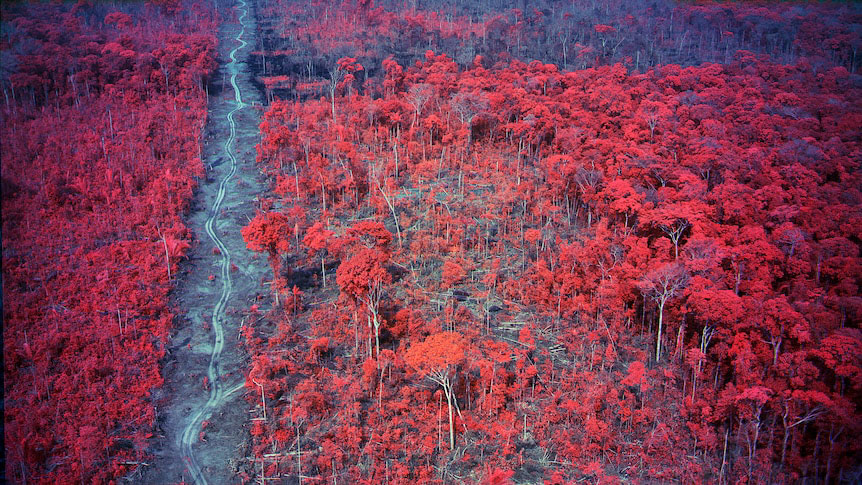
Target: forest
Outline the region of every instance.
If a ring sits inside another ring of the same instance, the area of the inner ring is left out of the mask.
[[[104,2],[3,3],[2,68],[2,258],[5,478],[13,483],[106,483],[116,480],[146,458],[147,440],[153,437],[155,412],[150,392],[163,384],[159,367],[175,314],[168,296],[179,264],[191,240],[183,220],[204,167],[200,159],[198,137],[206,120],[208,75],[215,67],[217,11],[204,4],[130,3],[121,12]]]
[[[852,3],[577,0],[502,1],[245,0],[256,29],[244,68],[263,97],[256,156],[246,160],[268,188],[253,199],[257,210],[242,222],[241,237],[267,272],[249,304],[230,313],[243,354],[246,415],[236,483],[474,483],[478,484],[651,483],[858,483],[862,478],[862,418],[862,166],[862,8]],[[2,4],[2,239],[5,478],[13,483],[118,483],[149,462],[160,434],[159,399],[173,328],[184,309],[173,296],[190,265],[206,264],[187,253],[204,244],[186,225],[210,168],[200,148],[214,91],[225,87],[218,47],[234,40],[217,34],[245,8],[224,0],[167,0],[114,4],[84,1]],[[192,471],[182,482],[208,483]]]

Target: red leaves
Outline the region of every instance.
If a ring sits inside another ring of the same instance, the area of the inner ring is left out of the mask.
[[[493,469],[489,474],[485,480],[481,482],[484,485],[510,485],[513,483],[511,479],[515,473],[511,470],[507,470]]]
[[[169,235],[165,235],[165,244],[167,248],[168,253],[171,258],[179,259],[185,256],[185,251],[190,248],[190,244],[187,240],[177,239]]]
[[[410,347],[404,357],[405,362],[424,376],[441,375],[446,375],[464,360],[467,345],[463,336],[454,332],[441,332],[428,337],[423,341]]]
[[[847,329],[837,331],[822,340],[818,349],[812,352],[813,356],[819,359],[838,376],[850,379],[855,382],[862,382],[862,333],[857,329]]]
[[[290,248],[290,237],[292,234],[292,228],[287,216],[279,212],[258,212],[249,224],[241,230],[242,234],[247,244],[249,249],[257,251],[266,251],[273,257],[280,252],[287,252]]]
[[[343,244],[352,245],[358,244],[368,248],[375,248],[380,251],[384,252],[388,252],[389,246],[393,239],[392,233],[388,231],[382,223],[375,221],[366,220],[357,223],[347,230],[345,235]]]
[[[529,438],[560,456],[557,483],[576,480],[757,481],[768,475],[747,474],[746,454],[755,465],[772,459],[785,435],[794,458],[775,468],[798,474],[811,449],[824,449],[831,426],[850,426],[839,393],[858,397],[856,265],[855,165],[848,160],[859,144],[847,138],[858,110],[847,111],[853,91],[848,72],[764,63],[748,52],[731,65],[677,66],[626,51],[630,38],[616,29],[638,30],[640,18],[624,16],[592,20],[594,32],[573,43],[564,24],[553,30],[576,72],[501,56],[499,65],[468,68],[472,53],[453,59],[430,51],[417,64],[403,66],[367,48],[361,59],[378,59],[383,69],[367,73],[361,94],[339,105],[339,123],[331,124],[329,100],[273,104],[265,129],[270,136],[263,149],[284,193],[303,198],[313,214],[323,204],[321,221],[305,234],[309,253],[340,260],[338,283],[349,305],[315,310],[309,318],[309,347],[319,338],[330,338],[327,356],[302,371],[331,385],[320,393],[343,400],[306,418],[353,440],[332,465],[329,452],[315,455],[320,482],[340,472],[354,479],[380,480],[379,460],[386,459],[393,482],[395,466],[442,458],[446,448],[441,439],[450,398],[477,444],[496,451],[487,471],[517,467],[516,441]],[[490,46],[518,34],[522,53],[536,25],[547,25],[541,14],[512,11],[481,26]],[[360,222],[337,238],[326,230],[377,214],[400,219],[403,249],[390,253],[391,235],[380,222]],[[375,320],[359,312],[371,294],[380,295],[387,267],[394,273]],[[464,344],[450,348],[438,332],[450,324],[457,305]],[[376,360],[363,325],[386,324]],[[380,9],[364,20],[390,29],[400,13]],[[412,370],[446,388],[432,394],[409,379]],[[745,39],[723,36],[716,57],[729,56]],[[362,191],[362,183],[379,184],[394,204]],[[397,449],[399,433],[416,443],[417,454]],[[360,457],[371,462],[363,473],[341,471]],[[698,47],[665,49],[658,44],[654,52],[684,52],[696,59]],[[344,82],[354,58],[336,64]],[[485,323],[481,338],[461,321]],[[738,30],[733,18],[715,32]],[[420,31],[420,12],[405,21]],[[368,27],[361,35],[391,38]],[[445,360],[465,346],[464,359]],[[311,25],[340,25],[338,20],[322,20]],[[822,396],[798,394],[815,387]],[[810,429],[792,426],[805,417]],[[332,438],[315,436],[310,441],[323,444]],[[727,436],[727,464],[720,447]],[[601,66],[625,58],[627,65]]]
[[[466,277],[466,273],[463,267],[459,263],[448,260],[444,262],[442,270],[442,279],[441,283],[444,288],[451,288],[462,281]]]
[[[524,239],[530,243],[534,245],[541,239],[541,231],[535,228],[531,228],[526,230],[524,234]]]
[[[389,282],[391,277],[382,264],[386,259],[386,254],[376,249],[362,248],[347,260],[341,263],[337,271],[336,280],[343,293],[354,299],[359,300],[363,299],[374,286]]]
[[[753,386],[745,389],[740,394],[735,397],[735,401],[738,403],[741,401],[750,401],[753,406],[759,407],[764,405],[769,399],[772,392],[770,389],[762,386]]]
[[[326,229],[325,228],[322,222],[317,222],[307,229],[306,234],[303,239],[303,243],[312,250],[312,254],[316,252],[320,252],[327,248],[331,244],[334,233]]]
[[[347,73],[351,73],[364,70],[363,69],[362,65],[357,62],[355,58],[345,57],[338,59],[337,64],[338,68]]]
[[[642,361],[634,361],[629,365],[626,377],[620,382],[624,385],[631,386],[636,386],[644,391],[649,388],[649,384],[646,378],[646,370]]]
[[[125,29],[132,25],[132,18],[128,14],[121,12],[111,12],[106,15],[104,19],[104,23],[110,25],[115,24],[118,29]]]
[[[172,319],[168,297],[169,283],[166,275],[187,252],[190,238],[182,218],[201,170],[198,145],[205,112],[205,92],[191,79],[193,67],[183,62],[172,66],[170,91],[155,72],[152,52],[170,39],[183,45],[184,54],[212,63],[214,55],[209,17],[202,9],[198,23],[166,19],[156,12],[108,13],[82,4],[3,6],[3,19],[22,27],[1,49],[15,58],[20,45],[28,45],[27,54],[11,65],[10,79],[29,83],[12,88],[21,93],[32,88],[33,97],[18,96],[4,106],[3,146],[3,275],[4,341],[26,360],[21,367],[6,366],[5,381],[7,443],[25,443],[10,448],[7,476],[13,482],[56,483],[108,483],[132,472],[134,462],[148,462],[146,440],[152,437],[154,418],[152,390],[162,384],[160,365]],[[148,15],[146,32],[135,28],[139,13]],[[26,255],[26,261],[8,257],[12,254]],[[51,106],[50,115],[41,106]]]
[[[583,469],[583,473],[587,475],[593,476],[600,477],[604,475],[604,470],[600,462],[596,461],[592,461]]]
[[[519,336],[518,341],[526,346],[530,350],[534,350],[536,345],[530,329],[528,325],[524,325],[519,332]]]

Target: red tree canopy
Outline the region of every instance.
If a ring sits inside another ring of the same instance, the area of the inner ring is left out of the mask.
[[[455,332],[441,332],[428,337],[422,342],[415,344],[409,348],[404,358],[405,362],[416,370],[422,375],[436,381],[438,376],[445,377],[465,359],[467,345],[463,336]]]
[[[250,224],[241,230],[242,235],[247,244],[248,248],[255,251],[265,251],[269,253],[270,257],[274,257],[280,252],[287,252],[290,248],[290,238],[292,234],[292,228],[287,216],[279,212],[258,212]]]

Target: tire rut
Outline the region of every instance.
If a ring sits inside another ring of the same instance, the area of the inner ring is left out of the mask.
[[[227,20],[221,27],[219,50],[223,60],[219,72],[210,82],[210,100],[203,154],[209,176],[201,184],[187,223],[199,242],[192,250],[179,277],[173,299],[180,310],[163,365],[164,387],[154,390],[160,434],[151,444],[152,462],[140,470],[135,482],[149,484],[191,482],[198,484],[231,483],[250,472],[245,463],[249,435],[248,406],[242,398],[248,357],[238,342],[242,325],[241,313],[262,291],[260,283],[270,271],[269,266],[247,248],[239,232],[256,210],[255,198],[265,190],[254,162],[255,146],[259,139],[259,111],[253,107],[261,102],[261,94],[253,84],[247,63],[249,45],[254,43],[255,21],[251,0],[235,0],[236,20]]]
[[[242,93],[237,82],[239,71],[236,53],[248,45],[243,38],[245,31],[245,20],[248,14],[248,9],[245,0],[239,0],[241,13],[239,19],[241,29],[235,40],[240,43],[229,53],[230,62],[227,67],[231,75],[230,83],[234,92],[235,106],[227,115],[230,128],[230,136],[224,143],[224,152],[230,160],[230,170],[220,181],[217,194],[205,227],[206,233],[220,251],[220,267],[222,286],[221,294],[213,309],[211,322],[215,337],[207,373],[210,384],[209,398],[203,407],[199,409],[188,422],[182,436],[181,448],[188,462],[189,471],[194,482],[200,485],[206,485],[208,482],[198,463],[193,446],[198,441],[201,424],[211,416],[213,411],[223,404],[226,397],[224,392],[219,369],[221,353],[224,347],[224,329],[222,322],[225,315],[225,308],[232,292],[231,259],[230,251],[213,228],[219,217],[220,208],[224,198],[228,182],[233,178],[237,169],[237,159],[233,149],[236,138],[236,127],[235,114],[247,106],[242,99]]]
[[[227,67],[231,75],[230,83],[235,95],[235,108],[228,113],[227,117],[230,127],[230,136],[224,143],[224,152],[230,160],[230,171],[220,181],[217,194],[205,227],[206,233],[221,253],[220,268],[222,287],[221,294],[213,309],[211,323],[215,337],[207,373],[210,384],[209,398],[203,407],[199,409],[188,422],[182,436],[181,449],[188,462],[189,473],[196,484],[206,485],[208,482],[198,463],[193,446],[198,440],[202,423],[211,416],[213,411],[223,404],[225,397],[219,369],[221,353],[224,347],[224,329],[222,322],[225,315],[225,308],[232,292],[231,259],[230,251],[213,228],[219,217],[219,213],[228,182],[233,178],[237,169],[237,161],[233,148],[236,137],[236,122],[233,115],[247,106],[242,100],[242,94],[237,82],[239,71],[236,53],[248,45],[243,38],[245,31],[245,19],[249,13],[245,0],[239,0],[241,13],[239,18],[241,29],[235,40],[241,43],[230,52],[230,62]]]

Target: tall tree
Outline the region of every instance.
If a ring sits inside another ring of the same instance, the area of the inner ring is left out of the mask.
[[[656,338],[656,344],[655,359],[657,363],[661,359],[663,322],[665,306],[669,300],[680,294],[688,283],[689,277],[684,266],[674,263],[669,263],[651,271],[640,281],[639,286],[645,297],[654,301],[658,306],[659,311]]]
[[[449,427],[449,442],[450,450],[453,450],[455,445],[453,405],[457,406],[456,400],[453,389],[453,380],[459,367],[464,361],[466,357],[466,341],[463,336],[455,332],[441,332],[427,337],[424,341],[415,344],[410,347],[404,357],[406,363],[416,370],[421,376],[438,384],[442,387],[447,400]]]

